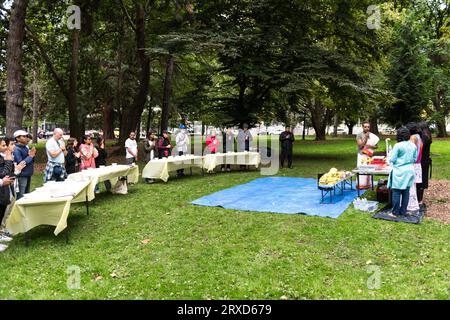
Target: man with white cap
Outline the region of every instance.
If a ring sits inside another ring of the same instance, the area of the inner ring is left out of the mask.
[[[29,133],[23,130],[19,130],[14,133],[14,138],[16,142],[16,147],[14,151],[14,162],[17,163],[25,162],[26,166],[25,167],[18,176],[17,179],[19,189],[17,195],[17,199],[23,198],[23,195],[30,192],[31,178],[34,173],[34,160],[36,153],[36,148],[34,147],[30,150],[28,146],[29,140]]]

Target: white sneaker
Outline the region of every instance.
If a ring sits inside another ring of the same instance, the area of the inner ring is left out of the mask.
[[[8,247],[8,246],[4,244],[0,244],[0,252],[1,252],[5,251]]]
[[[13,240],[13,238],[9,237],[4,234],[0,234],[0,242],[9,242]]]

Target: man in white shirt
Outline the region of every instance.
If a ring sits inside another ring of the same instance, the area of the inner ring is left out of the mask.
[[[179,126],[179,130],[176,136],[176,146],[178,153],[179,156],[181,156],[188,153],[189,136],[186,132],[186,127],[183,123]],[[177,170],[177,176],[184,176],[184,169],[179,169],[181,170]]]
[[[135,132],[131,132],[128,139],[127,139],[125,143],[126,153],[126,161],[128,165],[135,163],[138,161],[138,149],[136,139],[136,134]]]
[[[44,176],[44,183],[48,181],[54,180],[59,181],[63,181],[67,176],[64,163],[65,163],[65,157],[67,153],[63,139],[63,130],[59,128],[56,128],[53,133],[53,137],[48,140],[46,144],[46,149],[48,160]]]
[[[366,164],[366,162],[373,154],[373,149],[378,148],[377,143],[379,139],[374,134],[370,132],[371,127],[370,122],[366,121],[362,123],[363,127],[363,131],[361,133],[357,134],[356,138],[358,149],[357,163],[357,167]],[[356,188],[363,189],[368,189],[372,186],[368,175],[359,175],[359,184]]]

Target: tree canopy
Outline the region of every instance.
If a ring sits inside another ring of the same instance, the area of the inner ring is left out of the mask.
[[[119,128],[121,141],[133,130],[153,128],[163,130],[180,122],[198,121],[217,126],[266,123],[272,121],[290,123],[306,116],[315,130],[317,140],[325,139],[325,129],[334,119],[345,123],[350,129],[361,119],[379,119],[395,127],[420,118],[435,123],[439,136],[445,136],[445,120],[450,111],[450,3],[446,0],[416,0],[412,1],[368,0],[219,0],[215,1],[199,0],[93,0],[66,2],[14,0],[11,7],[5,7],[8,1],[0,1],[0,114],[5,117],[14,112],[16,122],[24,124],[32,121],[32,81],[39,83],[39,118],[65,125],[75,137],[83,134],[86,128],[102,128],[107,138],[113,138],[115,128]],[[7,104],[7,98],[23,94],[23,103]],[[21,10],[25,18],[23,27],[13,15]],[[23,51],[23,59],[7,53]],[[8,67],[16,72],[14,78],[8,78]],[[20,28],[23,28],[24,38],[20,40]]]

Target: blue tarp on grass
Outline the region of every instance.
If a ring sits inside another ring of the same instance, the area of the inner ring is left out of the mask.
[[[321,204],[321,193],[317,186],[317,179],[276,177],[270,177],[257,179],[245,184],[231,188],[203,197],[192,202],[192,204],[205,206],[220,207],[227,209],[288,214],[302,214],[325,217],[338,218],[348,207],[357,196],[357,190],[345,190],[343,196],[340,195],[340,191],[336,191],[336,196],[333,196],[333,204]],[[329,197],[325,199],[328,201]]]

